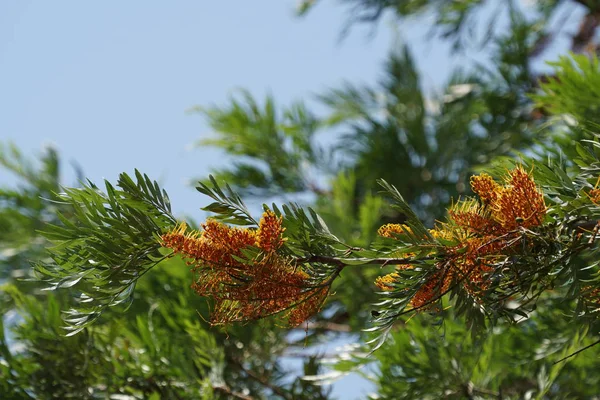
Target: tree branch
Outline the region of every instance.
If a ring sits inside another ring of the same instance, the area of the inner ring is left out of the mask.
[[[294,398],[282,388],[278,386],[273,384],[265,377],[245,368],[241,362],[237,360],[232,360],[234,364],[238,367],[250,378],[254,380],[263,386],[273,391],[274,393],[287,400],[291,400]]]
[[[310,322],[304,327],[308,330],[321,330],[337,332],[344,332],[344,333],[352,331],[350,326],[346,324],[340,324],[327,321],[317,321],[315,322]]]
[[[213,390],[222,392],[231,397],[242,400],[254,400],[254,398],[250,396],[248,396],[238,392],[232,391],[228,386],[224,385],[213,385]]]
[[[332,256],[312,255],[311,256],[300,258],[296,260],[298,264],[300,264],[316,262],[324,264],[334,265],[343,268],[350,265],[343,262],[343,260],[337,257]],[[403,265],[410,264],[415,262],[415,260],[408,258],[381,258],[373,259],[361,258],[357,258],[352,261],[365,261],[365,265],[371,265],[375,264],[383,266],[390,265]]]

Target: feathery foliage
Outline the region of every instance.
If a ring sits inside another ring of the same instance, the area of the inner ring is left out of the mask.
[[[75,223],[59,214],[62,225],[48,225],[44,231],[45,236],[56,244],[50,251],[53,262],[40,262],[35,265],[36,274],[48,284],[47,290],[68,288],[74,295],[77,305],[69,311],[67,321],[72,334],[79,332],[98,317],[106,307],[129,303],[133,298],[132,293],[138,279],[164,258],[156,237],[176,222],[171,214],[168,196],[157,184],[137,171],[135,183],[127,174],[121,174],[117,185],[118,189],[106,181],[106,193],[102,193],[91,181],[82,188],[65,189],[64,193],[59,194],[59,202],[72,207]]]

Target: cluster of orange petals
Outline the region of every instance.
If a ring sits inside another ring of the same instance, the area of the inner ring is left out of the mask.
[[[511,253],[520,241],[520,230],[540,226],[545,218],[546,208],[543,195],[536,185],[531,175],[520,166],[508,172],[502,185],[485,173],[471,178],[471,186],[480,201],[469,200],[458,203],[449,212],[449,221],[439,225],[430,232],[434,238],[441,238],[458,243],[445,248],[443,257],[436,265],[436,270],[411,299],[411,305],[416,309],[426,309],[451,288],[454,284],[459,284],[475,299],[489,287],[489,276],[494,270],[497,263]],[[376,285],[383,290],[393,290],[394,282],[399,276],[396,272],[377,279]],[[391,227],[388,223],[379,233],[383,236],[394,237],[390,232],[396,233],[402,226]]]
[[[600,205],[600,189],[596,188],[592,189],[591,189],[588,194],[589,197],[593,204]]]
[[[600,311],[600,288],[595,288],[591,286],[586,286],[582,288],[584,304],[592,310],[592,312],[596,312]]]
[[[258,229],[231,227],[210,218],[202,226],[202,231],[188,231],[184,222],[162,236],[162,245],[185,258],[195,274],[195,279],[192,287],[199,295],[213,298],[215,302],[211,318],[212,324],[224,324],[232,322],[254,320],[280,313],[287,326],[297,326],[317,312],[328,293],[329,287],[312,284],[308,275],[297,267],[293,259],[277,253],[285,241],[283,234],[282,219],[270,211],[266,211],[260,220]],[[247,260],[246,250],[250,252],[252,248],[261,250],[251,260]]]
[[[590,200],[590,201],[596,205],[600,205],[600,188],[597,187],[600,185],[600,177],[598,177],[597,181],[593,189],[589,190],[590,191],[586,194]]]

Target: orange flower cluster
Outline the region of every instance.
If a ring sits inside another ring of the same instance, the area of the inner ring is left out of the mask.
[[[592,202],[593,203],[597,205],[600,205],[600,189],[596,188],[589,190],[588,196]]]
[[[310,277],[296,266],[294,260],[277,253],[285,241],[283,234],[282,218],[267,210],[260,220],[258,229],[246,229],[231,227],[211,219],[202,224],[203,231],[187,232],[186,224],[181,224],[161,237],[163,246],[186,258],[196,276],[192,287],[200,296],[208,296],[216,300],[210,323],[217,324],[258,319],[280,313],[288,326],[297,326],[318,311],[328,292],[329,286],[312,285]],[[261,251],[251,260],[247,261],[243,251],[257,248]]]
[[[546,208],[543,195],[538,189],[531,175],[518,166],[508,174],[502,186],[485,173],[471,178],[471,186],[481,201],[469,200],[458,203],[449,210],[449,222],[438,225],[431,233],[434,238],[441,238],[458,243],[444,249],[444,257],[436,265],[436,271],[414,296],[411,303],[414,308],[426,308],[449,290],[453,283],[460,284],[473,298],[478,298],[489,286],[488,275],[495,270],[493,265],[506,257],[520,241],[519,229],[536,227],[542,224],[546,213]],[[399,276],[391,274],[380,278],[376,283],[379,287],[392,288],[392,284]],[[384,233],[390,230],[386,228]]]
[[[593,189],[590,190],[587,194],[587,195],[591,202],[597,205],[600,205],[600,188],[597,187],[600,185],[600,176],[599,176]]]
[[[582,288],[582,290],[584,303],[593,311],[591,312],[596,312],[600,311],[600,288],[595,288],[591,286],[586,286]]]
[[[492,177],[485,173],[481,173],[483,174],[472,176],[470,180],[472,189],[479,197],[481,201],[485,204],[495,203],[497,201],[498,195],[501,190],[500,186]]]
[[[434,300],[444,294],[450,287],[452,280],[450,276],[445,275],[446,271],[440,270],[431,277],[427,281],[413,297],[411,301],[411,305],[414,309],[421,310],[430,309],[436,301]]]
[[[274,252],[282,246],[285,240],[283,236],[284,229],[282,226],[282,221],[280,217],[278,218],[274,213],[269,211],[264,213],[259,223],[259,228],[256,234],[256,246],[267,252]]]
[[[545,216],[546,210],[543,194],[538,190],[532,177],[520,167],[512,170],[507,178],[505,187],[497,189],[497,199],[490,204],[494,218],[501,224],[503,229],[510,231],[521,226],[527,228],[541,225]],[[478,186],[473,187],[474,192],[481,196]]]

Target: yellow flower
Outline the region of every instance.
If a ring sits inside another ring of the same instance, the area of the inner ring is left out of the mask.
[[[473,192],[478,195],[484,204],[487,204],[495,202],[498,196],[498,193],[501,188],[500,186],[492,177],[485,173],[470,177],[470,182]]]
[[[386,276],[381,276],[376,278],[375,285],[380,289],[384,291],[390,291],[394,289],[393,285],[397,280],[400,276],[395,272],[385,275]]]
[[[391,223],[381,226],[378,230],[378,235],[388,238],[396,239],[399,234],[402,234],[407,232],[411,232],[410,228],[406,225],[396,224]]]

